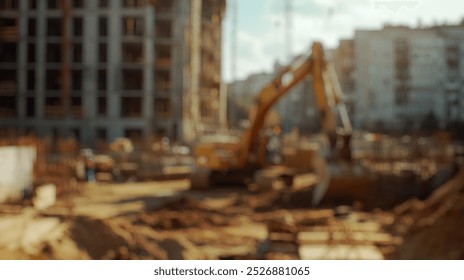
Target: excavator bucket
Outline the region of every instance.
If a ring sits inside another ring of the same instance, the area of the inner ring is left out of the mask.
[[[356,201],[365,202],[372,197],[376,183],[375,175],[354,161],[340,157],[332,158],[324,156],[319,145],[315,144],[297,148],[284,148],[284,166],[293,169],[298,174],[306,174],[310,169],[317,179],[315,184],[306,184],[307,187],[312,188],[311,206],[318,206],[323,203],[334,204],[350,204]]]
[[[319,179],[314,189],[311,203],[314,207],[323,203],[334,204],[351,204],[357,201],[364,203],[368,201],[372,196],[374,192],[376,181],[375,175],[360,165],[354,162],[348,162],[340,160],[331,161],[326,159],[319,155],[315,154],[312,160],[314,171]]]

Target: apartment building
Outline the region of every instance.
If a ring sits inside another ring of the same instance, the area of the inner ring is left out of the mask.
[[[395,130],[406,130],[426,128],[430,125],[434,128],[447,128],[452,122],[464,122],[464,65],[460,62],[464,60],[464,25],[445,25],[417,29],[401,26],[386,26],[381,30],[359,30],[355,32],[354,43],[355,62],[353,70],[350,75],[355,76],[354,115],[355,124],[358,128]]]
[[[225,0],[19,0],[0,0],[0,129],[16,129],[19,133],[32,132],[40,136],[51,135],[55,137],[74,137],[86,144],[91,145],[98,139],[110,141],[117,137],[125,136],[135,140],[158,136],[167,136],[177,140],[196,136],[188,132],[192,123],[185,123],[185,119],[192,119],[192,111],[200,112],[195,121],[213,125],[217,122],[220,81],[221,45],[221,24],[225,9]]]

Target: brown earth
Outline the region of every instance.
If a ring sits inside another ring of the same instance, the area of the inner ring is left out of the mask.
[[[396,221],[392,230],[397,234],[404,236],[404,241],[389,257],[392,259],[464,259],[464,170],[461,170],[457,175],[438,189],[425,201],[411,200],[399,206],[395,209]]]

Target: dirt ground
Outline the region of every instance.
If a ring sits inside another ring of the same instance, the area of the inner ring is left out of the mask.
[[[310,209],[308,190],[295,192],[283,191],[271,191],[264,193],[250,193],[246,189],[222,188],[205,191],[191,191],[187,180],[139,183],[82,185],[71,195],[61,197],[53,207],[40,211],[30,207],[0,206],[0,259],[460,259],[464,258],[462,243],[464,239],[463,225],[464,209],[463,191],[464,173],[463,171],[424,201],[411,200],[388,212],[377,210],[363,212],[354,205],[322,209]]]
[[[189,183],[184,180],[175,181],[144,183],[135,183],[115,185],[82,185],[78,193],[61,198],[55,206],[43,211],[37,211],[31,207],[23,209],[16,207],[3,206],[0,210],[2,214],[0,218],[0,259],[217,259],[224,255],[250,255],[260,240],[266,238],[266,228],[261,224],[250,220],[247,209],[233,205],[240,199],[240,191],[221,191],[209,193],[197,193],[188,191]]]
[[[461,170],[456,176],[447,182],[433,193],[430,197],[423,201],[411,200],[399,206],[395,210],[395,222],[393,225],[393,231],[400,235],[404,236],[404,241],[389,257],[395,259],[444,259],[448,260],[459,259],[464,259],[464,170]]]

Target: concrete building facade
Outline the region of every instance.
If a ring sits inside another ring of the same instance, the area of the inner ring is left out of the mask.
[[[217,119],[216,105],[220,84],[221,24],[225,9],[225,0],[209,0],[197,1],[196,7],[188,0],[157,1],[147,0],[1,0],[0,5],[0,129],[15,129],[21,132],[33,132],[40,136],[72,136],[89,145],[99,139],[110,140],[123,136],[135,139],[143,139],[155,136],[167,136],[179,140],[184,140],[186,132],[184,120],[191,115],[191,108],[197,106],[203,120]],[[198,30],[195,34],[191,32],[194,19]],[[201,42],[197,49],[192,46],[192,42]],[[192,94],[198,95],[196,99],[192,98]],[[193,102],[187,107],[185,102]]]
[[[460,62],[464,60],[464,24],[455,26],[438,26],[414,29],[400,26],[387,26],[381,30],[375,30],[371,31],[361,30],[356,31],[354,41],[355,64],[351,75],[355,77],[354,104],[353,108],[355,126],[359,128],[389,130],[405,130],[429,128],[447,128],[451,123],[464,121],[463,115],[464,109],[462,86],[464,82],[464,71]]]

